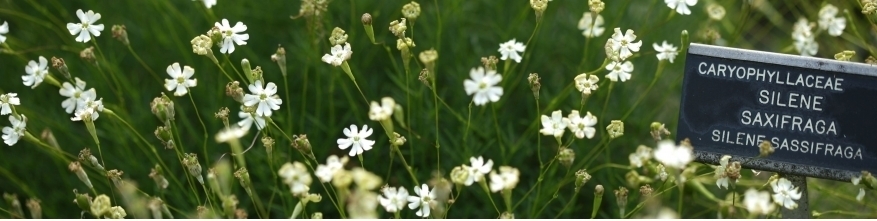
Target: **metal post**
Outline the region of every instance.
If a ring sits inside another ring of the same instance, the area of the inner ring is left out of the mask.
[[[791,175],[784,174],[780,176],[787,179],[791,182],[793,186],[798,187],[801,194],[801,198],[797,201],[798,207],[794,210],[789,210],[782,206],[781,210],[782,218],[787,219],[807,219],[811,218],[811,213],[809,207],[809,201],[807,184],[805,176]]]

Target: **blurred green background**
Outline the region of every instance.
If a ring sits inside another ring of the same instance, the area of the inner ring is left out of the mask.
[[[164,68],[175,62],[193,67],[199,85],[190,91],[208,131],[206,157],[201,147],[205,137],[191,101],[186,97],[173,97],[184,143],[177,147],[197,154],[205,170],[230,148],[215,142],[214,135],[224,126],[213,114],[222,106],[231,109],[230,122],[237,122],[238,105],[223,93],[227,80],[209,58],[193,54],[189,41],[224,18],[246,24],[250,39],[226,59],[215,46],[213,52],[231,75],[244,58],[265,71],[265,80],[279,84],[283,106],[272,119],[289,134],[307,134],[319,163],[331,154],[347,155],[334,144],[349,124],[380,126],[367,118],[367,110],[353,84],[340,70],[319,60],[331,47],[326,39],[334,26],[346,30],[354,53],[349,63],[365,96],[374,101],[389,95],[406,109],[414,133],[396,129],[409,140],[402,150],[422,182],[430,179],[436,168],[444,174],[474,156],[482,155],[500,165],[510,165],[521,169],[521,180],[514,193],[516,203],[537,181],[540,161],[537,157],[538,115],[580,108],[580,93],[569,89],[575,75],[598,68],[605,57],[602,47],[614,28],[633,29],[644,45],[632,60],[636,66],[631,81],[616,83],[610,96],[605,82],[590,98],[584,108],[598,117],[601,132],[610,120],[622,118],[641,95],[646,97],[625,121],[625,135],[609,144],[609,157],[598,157],[583,169],[611,164],[630,165],[627,156],[641,144],[654,147],[648,124],[657,120],[675,132],[684,60],[684,51],[666,69],[651,91],[645,92],[658,66],[651,44],[665,40],[679,47],[681,30],[689,31],[691,42],[725,45],[740,48],[795,54],[790,36],[793,23],[803,16],[814,22],[822,1],[699,1],[690,15],[673,15],[663,1],[607,1],[604,15],[606,32],[594,39],[585,39],[576,26],[588,6],[585,0],[557,0],[550,2],[543,21],[527,47],[523,62],[515,66],[514,73],[502,73],[505,93],[496,107],[498,126],[494,127],[493,105],[472,107],[470,135],[464,144],[461,139],[471,97],[465,95],[462,84],[470,69],[479,66],[481,57],[498,56],[498,45],[511,39],[527,42],[537,25],[528,1],[450,0],[419,1],[423,12],[409,31],[414,33],[414,54],[434,47],[438,51],[436,91],[450,109],[440,103],[437,127],[432,92],[417,80],[417,64],[406,76],[396,46],[372,45],[364,33],[359,16],[371,12],[377,42],[395,42],[387,24],[402,17],[400,8],[409,1],[332,0],[322,18],[309,23],[306,18],[289,19],[299,11],[300,1],[221,1],[209,10],[200,1],[0,0],[0,22],[9,21],[10,30],[5,49],[0,55],[0,91],[18,93],[22,103],[17,110],[29,117],[28,131],[37,136],[45,129],[51,130],[64,152],[75,155],[84,147],[97,151],[83,123],[70,121],[71,115],[64,112],[57,88],[45,82],[35,89],[23,86],[20,78],[28,61],[43,56],[64,58],[72,74],[94,87],[107,106],[133,125],[150,143],[143,143],[124,124],[104,114],[96,122],[106,168],[124,170],[124,178],[132,180],[147,194],[161,196],[178,219],[194,212],[197,205],[188,186],[173,186],[161,193],[147,174],[157,162],[149,150],[152,144],[167,164],[165,175],[182,181],[187,176],[172,150],[165,150],[152,133],[160,123],[150,111],[149,103],[165,89],[110,32],[112,25],[126,25],[132,48],[161,79],[168,78]],[[78,218],[79,210],[73,203],[73,189],[87,189],[67,168],[67,162],[43,148],[23,140],[11,147],[3,146],[0,152],[0,192],[16,193],[21,201],[31,197],[42,200],[45,218]],[[856,50],[859,63],[868,55],[865,45],[875,45],[875,26],[862,15],[857,1],[824,1],[854,12],[843,37],[818,36],[819,57],[828,58],[843,50]],[[572,197],[571,175],[579,168],[554,167],[547,175],[541,189],[524,200],[516,212],[517,218],[528,218],[548,200],[555,197],[538,217],[554,217]],[[611,190],[626,185],[624,169],[607,166],[597,171],[589,170],[593,176],[573,205],[558,217],[577,218],[590,216],[594,185],[603,184],[607,190],[598,217],[618,218]],[[286,186],[273,179],[265,149],[258,143],[246,156],[256,190],[263,200],[277,192],[285,199],[269,205],[272,219],[290,216],[293,201]],[[93,43],[76,43],[65,27],[67,22],[79,23],[75,10],[100,12],[105,29],[95,40],[103,54],[96,66],[78,58],[79,52]],[[389,163],[389,145],[383,134],[375,132],[376,148],[363,154],[365,168],[385,178],[388,185],[411,189],[414,185],[397,159]],[[447,217],[452,218],[493,218],[497,217],[483,190],[468,186]],[[683,217],[716,218],[716,205],[688,189]],[[852,199],[854,188],[812,192],[841,183],[811,179],[811,202]],[[273,165],[303,160],[284,137],[275,135],[277,157]],[[323,202],[309,206],[307,212],[322,211],[327,218],[339,217],[316,179],[311,191],[324,194]],[[541,107],[538,111],[526,79],[529,73],[539,73],[542,79]],[[277,65],[269,59],[279,45],[287,51],[288,79],[284,81]],[[595,139],[577,141],[571,145],[581,161],[603,137],[600,132]],[[109,181],[92,170],[87,170],[99,194],[116,192]],[[708,19],[706,6],[712,3],[722,4],[728,13],[721,22]],[[541,138],[542,160],[547,162],[558,151],[554,140]],[[234,192],[251,217],[257,217],[250,200],[235,181]],[[813,209],[827,210],[839,206],[828,203],[811,203]],[[440,144],[440,169],[436,167],[436,135]],[[678,196],[661,197],[673,209]],[[858,38],[849,31],[855,25],[866,39]],[[255,139],[253,130],[243,139],[246,145]],[[726,194],[707,183],[710,192]],[[57,79],[64,80],[54,68],[49,70]],[[403,217],[414,217],[413,211],[405,210]],[[509,153],[501,154],[501,147],[511,148]],[[356,158],[348,166],[361,165]],[[596,74],[604,81],[605,70]],[[703,166],[699,174],[712,170]]]

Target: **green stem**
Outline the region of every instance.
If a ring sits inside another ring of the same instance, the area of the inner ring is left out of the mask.
[[[119,92],[122,86],[120,82],[113,73],[109,73],[110,79],[115,86],[115,89],[114,87],[110,87],[113,92],[117,97],[122,106],[124,106],[125,102],[123,96],[122,98],[122,93]],[[101,58],[106,59],[96,41],[97,40],[92,40],[92,42]],[[103,71],[103,67],[102,69],[100,64],[95,59],[95,65],[101,75],[102,75],[105,79],[107,74]]]
[[[160,77],[144,62],[138,54],[134,51],[130,45],[131,44],[126,44],[126,46],[129,51],[135,58],[152,76],[157,82],[162,83],[163,83]]]
[[[246,81],[246,80],[250,78],[248,78],[242,74],[235,68],[233,63],[230,60],[228,55],[227,54],[223,54],[226,62],[229,64],[232,69],[237,75],[238,76],[242,79]],[[254,82],[245,82],[248,84],[252,84]]]
[[[203,144],[202,149],[204,153],[204,156],[205,162],[210,162],[207,147],[208,131],[207,131],[205,123],[203,121],[199,111],[195,102],[191,91],[188,93],[189,97],[192,104],[197,117],[202,127],[204,135],[203,136]]]
[[[489,189],[485,180],[486,179],[482,179],[482,180],[478,182],[479,184],[485,192],[494,208],[496,212],[500,215],[502,214],[496,205],[492,197],[492,195],[490,189]]]
[[[212,50],[208,49],[208,53],[206,55],[220,70],[228,79],[231,82],[235,80],[227,73],[214,55]]]
[[[412,168],[407,162],[407,161],[401,151],[398,147],[398,146],[393,145],[392,144],[391,149],[397,153],[402,162],[405,167],[405,168],[411,177],[415,184],[416,183],[420,183],[414,174]]]
[[[648,94],[662,74],[662,72],[666,63],[665,61],[659,61],[659,64],[654,77],[653,79],[645,91],[645,92],[641,93],[640,97],[639,97],[631,108],[625,113],[621,119],[622,121],[626,119],[636,108],[641,102]],[[610,87],[611,89],[611,84]]]
[[[565,210],[567,210],[572,203],[575,202],[578,197],[578,195],[580,191],[580,189],[576,189],[574,192],[573,198],[568,201],[562,209],[554,218],[554,219],[558,219],[563,213],[564,215]]]
[[[494,127],[496,131],[497,140],[500,146],[502,159],[505,162],[508,156],[507,155],[507,148],[504,144],[503,146],[502,137],[503,137],[500,129],[498,123],[496,109],[497,104],[493,103],[495,104],[490,105],[493,113],[493,117]]]

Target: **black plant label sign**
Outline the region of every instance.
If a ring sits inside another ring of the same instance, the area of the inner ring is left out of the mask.
[[[704,45],[692,44],[687,54],[684,72],[683,89],[676,138],[680,140],[688,138],[694,148],[697,161],[716,164],[722,155],[730,155],[737,161],[744,162],[744,167],[821,178],[846,181],[864,171],[877,172],[877,67],[865,64]],[[765,141],[769,142],[776,152],[766,157],[759,157],[759,145]]]

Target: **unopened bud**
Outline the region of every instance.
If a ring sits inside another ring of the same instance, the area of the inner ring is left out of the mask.
[[[167,188],[169,184],[167,178],[166,180],[162,173],[162,169],[157,163],[153,169],[152,167],[149,177],[152,178],[156,185],[162,189],[166,189]]]
[[[572,149],[564,147],[562,147],[557,156],[559,162],[563,165],[567,167],[571,166],[575,159],[575,153]]]
[[[112,33],[113,37],[121,42],[126,46],[130,44],[127,33],[125,25],[113,25],[112,29]]]
[[[421,12],[421,10],[420,5],[416,2],[413,1],[403,6],[402,11],[403,16],[409,20],[413,23],[419,16]]]
[[[595,195],[592,208],[591,218],[595,217],[597,212],[601,206],[602,200],[604,193],[604,188],[603,186],[599,184],[595,186],[595,191],[594,193]]]
[[[41,200],[32,198],[26,201],[26,205],[29,211],[30,211],[31,217],[33,219],[41,219],[42,217],[42,212],[41,208],[40,201]]]
[[[63,58],[52,57],[51,59],[53,68],[57,69],[63,76],[69,80],[73,80],[69,72],[69,70]]]
[[[92,63],[96,62],[96,58],[94,54],[94,46],[90,46],[92,47],[89,47],[80,51],[80,58],[87,62]]]
[[[175,112],[174,105],[173,101],[162,92],[160,97],[154,98],[150,105],[152,113],[161,121],[167,125],[172,121],[174,121],[175,116]]]
[[[175,148],[175,144],[172,135],[171,128],[168,126],[158,126],[154,132],[154,134],[162,143],[166,149],[173,149]]]
[[[547,6],[549,0],[530,0],[530,4],[533,9],[534,9],[537,19],[537,21],[541,19],[543,12],[546,10]]]
[[[293,138],[292,146],[306,156],[307,156],[312,159],[316,160],[315,156],[314,156],[312,151],[312,147],[308,139],[306,134],[301,134],[303,135],[294,135]]]
[[[576,179],[575,180],[575,191],[578,192],[582,186],[583,186],[592,178],[590,174],[584,169],[579,169],[575,174]]]
[[[460,166],[458,166],[453,168],[450,174],[451,181],[456,184],[460,185],[464,185],[469,176],[470,176],[468,166],[464,165]]]
[[[271,60],[277,63],[281,71],[282,75],[284,78],[287,74],[286,63],[286,53],[284,48],[280,45],[278,45],[278,49],[277,49],[276,53],[271,55]]]
[[[376,44],[375,40],[373,28],[372,23],[372,16],[368,13],[364,13],[361,18],[361,21],[364,27],[367,37],[370,39],[371,43]]]
[[[92,198],[88,195],[88,193],[79,194],[77,190],[75,188],[73,191],[75,196],[74,201],[75,204],[83,211],[89,211],[91,207]]]
[[[73,162],[72,162],[68,165],[68,169],[72,172],[74,172],[80,181],[81,181],[86,184],[86,185],[89,189],[93,189],[93,186],[87,174],[82,168],[79,162],[75,161]]]
[[[653,191],[652,186],[651,188],[649,184],[646,184],[640,187],[640,194],[644,197],[648,197],[652,195]]]
[[[311,219],[323,219],[323,214],[320,212],[316,212],[312,214]]]
[[[255,78],[253,74],[252,75],[252,70],[251,65],[248,59],[247,60],[246,58],[241,60],[241,68],[242,70],[244,75],[250,83],[255,82],[255,80],[262,80],[259,78]]]
[[[606,128],[610,138],[616,138],[622,136],[624,133],[624,125],[622,121],[618,120],[612,120],[610,124]]]
[[[92,215],[96,217],[100,217],[104,215],[109,212],[111,205],[111,201],[109,197],[103,194],[100,195],[96,197],[95,197],[91,204],[90,211]]]
[[[240,86],[240,82],[236,81],[234,81],[232,82],[227,83],[225,93],[226,91],[226,95],[232,98],[236,101],[241,103],[244,95],[243,90]]]
[[[221,120],[226,128],[230,127],[228,118],[230,110],[226,107],[221,107],[218,112],[215,113],[215,117]]]
[[[273,152],[273,149],[275,144],[275,140],[272,138],[268,136],[263,136],[261,140],[261,141],[267,152]]]
[[[183,164],[186,168],[188,173],[192,176],[196,178],[200,184],[204,185],[204,180],[202,174],[201,176],[202,171],[202,167],[201,167],[199,162],[198,161],[197,154],[193,153],[187,153],[183,159]]]
[[[662,137],[666,135],[667,136],[671,135],[670,131],[665,128],[665,125],[659,122],[653,122],[650,126],[650,132],[655,141],[659,141],[663,139]]]
[[[710,18],[717,21],[722,20],[726,13],[725,8],[719,4],[715,3],[712,3],[707,6],[707,11]]]
[[[498,63],[498,59],[494,56],[491,56],[487,57],[482,57],[481,60],[482,65],[486,68],[484,69],[492,70],[496,70],[496,64]]]
[[[532,93],[537,101],[539,98],[539,94],[541,87],[541,79],[538,74],[539,73],[530,73],[528,78],[527,79],[530,85]]]

